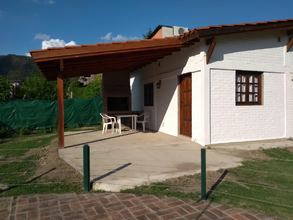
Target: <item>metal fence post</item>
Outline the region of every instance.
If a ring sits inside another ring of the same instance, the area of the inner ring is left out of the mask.
[[[205,199],[207,199],[206,192],[206,149],[207,148],[203,147],[201,149],[201,199],[207,200]]]
[[[87,144],[83,146],[83,182],[84,190],[87,192],[89,192],[91,187],[90,186],[90,152],[89,147]]]

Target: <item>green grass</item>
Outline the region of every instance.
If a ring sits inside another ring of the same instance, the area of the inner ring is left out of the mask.
[[[46,193],[57,193],[82,192],[80,184],[76,183],[57,183],[44,184],[40,183],[33,183],[25,185],[17,185],[9,190],[1,193],[0,196],[14,196],[30,194],[34,194],[39,193],[37,194]]]
[[[149,185],[141,186],[136,187],[132,189],[127,189],[122,191],[122,192],[129,193],[133,193],[138,195],[149,194],[155,195],[160,197],[161,196],[165,196],[174,197],[182,199],[190,199],[197,200],[200,198],[200,194],[196,192],[194,193],[186,193],[178,191],[173,189],[167,184],[163,182],[156,182],[158,183],[153,183]]]
[[[257,212],[261,212],[267,215],[276,216],[282,219],[293,219],[293,153],[286,149],[276,149],[262,150],[270,158],[267,160],[249,160],[244,162],[242,166],[236,168],[230,169],[228,175],[224,180],[209,197],[209,200],[219,203],[225,203],[234,206],[252,210]],[[145,186],[136,187],[136,188],[122,191],[141,195],[144,194],[151,194],[159,196],[169,196],[184,199],[189,199],[198,200],[200,196],[200,193],[185,193],[170,186],[165,182],[155,183]],[[200,178],[198,174],[195,178]],[[183,182],[181,186],[185,186]]]
[[[18,157],[23,155],[28,151],[31,149],[40,147],[47,146],[50,142],[53,139],[54,135],[40,135],[34,136],[36,135],[32,135],[28,136],[20,136],[15,138],[11,138],[6,140],[2,143],[0,145],[0,157],[1,159],[11,157]]]
[[[55,193],[76,192],[80,192],[81,188],[80,184],[74,183],[67,183],[58,181],[42,179],[33,179],[35,176],[35,172],[38,166],[38,156],[31,153],[28,154],[29,150],[43,147],[48,146],[55,136],[56,135],[32,135],[28,136],[24,136],[8,139],[4,143],[0,144],[0,184],[8,186],[10,190],[6,190],[2,192],[0,190],[0,196],[14,196],[26,194],[45,193]]]
[[[279,216],[285,219],[293,219],[293,153],[285,149],[270,149],[263,152],[270,157],[270,160],[256,161],[245,161],[242,166],[229,170],[229,177],[223,182],[220,185],[211,196],[210,199],[216,202],[226,203],[258,211],[262,211],[267,214]]]
[[[2,184],[6,184],[10,185],[22,183],[29,179],[33,175],[37,165],[36,158],[32,156],[28,157],[26,157],[26,158],[16,162],[11,162],[3,164],[0,165],[0,180]]]

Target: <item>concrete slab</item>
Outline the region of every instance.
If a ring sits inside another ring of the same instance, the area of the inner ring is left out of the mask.
[[[191,175],[200,171],[200,146],[197,144],[185,138],[175,137],[159,133],[149,133],[125,132],[121,135],[113,134],[109,133],[103,136],[100,131],[85,131],[81,132],[66,132],[65,139],[66,148],[59,150],[60,157],[82,174],[82,146],[86,143],[90,144],[91,175],[94,190],[101,190],[117,192],[123,189],[133,188],[139,185],[148,184],[152,182],[162,181],[167,179],[184,175]],[[239,166],[242,160],[240,157],[229,155],[229,153],[212,150],[207,150],[207,170],[215,170],[229,168]]]

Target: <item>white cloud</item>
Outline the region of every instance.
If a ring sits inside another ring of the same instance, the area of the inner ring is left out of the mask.
[[[26,54],[25,52],[25,56],[31,57],[31,55],[28,51]]]
[[[50,37],[50,35],[43,33],[36,33],[34,37],[35,40],[41,40],[42,49],[55,48],[69,46],[75,46],[77,45],[75,41],[73,41],[65,42],[64,40],[60,39],[55,39]]]
[[[37,33],[36,35],[35,33],[34,39],[39,40],[44,40],[42,41],[46,40],[49,40],[50,38],[50,36],[46,34],[42,33]]]
[[[55,48],[69,46],[73,46],[77,45],[75,41],[65,42],[64,40],[60,39],[51,39],[47,40],[43,40],[42,43],[42,49]]]
[[[121,41],[136,40],[140,39],[140,38],[135,36],[131,36],[131,37],[120,34],[114,35],[113,36],[112,32],[110,32],[105,35],[99,38],[104,41]]]
[[[112,37],[112,33],[110,32],[108,33],[104,36],[101,37],[101,39],[107,41],[111,41]]]

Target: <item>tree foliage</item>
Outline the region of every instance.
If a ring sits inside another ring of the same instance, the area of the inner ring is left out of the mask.
[[[67,91],[68,96],[70,96],[71,91],[72,93],[72,98],[79,98],[83,99],[90,98],[98,96],[101,96],[102,84],[101,79],[101,75],[97,75],[88,85],[84,86],[79,83],[76,79],[72,79],[69,84],[67,88],[68,88]]]
[[[11,86],[10,82],[6,77],[0,76],[0,101],[6,101],[10,98],[11,92]]]
[[[11,55],[0,56],[0,101],[6,101],[12,99],[24,99],[31,100],[35,99],[44,100],[56,100],[57,96],[56,91],[56,81],[52,81],[50,82],[46,80],[37,66],[30,57],[25,56]],[[79,78],[64,79],[64,98],[90,98],[101,95],[101,76],[97,75],[95,78],[86,85],[82,85],[82,84],[78,82]],[[13,82],[17,86],[11,86]]]
[[[42,75],[38,74],[34,74],[25,79],[25,80],[21,88],[22,93],[23,95],[23,99],[30,99],[51,100],[55,100],[57,96],[56,93],[56,82],[50,82],[45,79]]]

